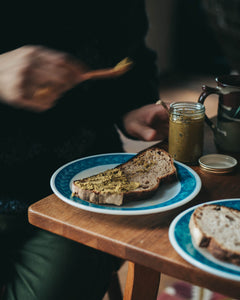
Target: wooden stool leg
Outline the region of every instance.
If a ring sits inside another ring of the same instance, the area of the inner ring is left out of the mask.
[[[160,272],[151,269],[138,264],[135,264],[129,261],[128,266],[128,271],[126,284],[124,294],[124,300],[156,300],[158,292],[158,290],[160,282]]]

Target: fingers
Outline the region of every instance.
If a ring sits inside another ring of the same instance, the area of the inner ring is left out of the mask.
[[[131,133],[132,136],[141,140],[148,141],[155,141],[164,139],[168,134],[168,125],[162,124],[157,128],[154,128],[148,125],[143,124],[145,123],[141,123],[135,122],[137,123],[132,124],[132,128]]]
[[[54,106],[57,99],[59,99],[65,92],[81,82],[88,79],[94,79],[114,77],[119,76],[129,70],[132,63],[125,60],[112,68],[94,71],[89,71],[87,67],[81,62],[63,52],[57,51],[40,46],[34,46],[28,45],[5,53],[0,56],[0,100],[6,102],[13,106],[24,107],[35,110],[40,110]]]
[[[2,101],[8,102],[11,105],[40,111],[48,109],[55,105],[57,99],[59,99],[63,93],[70,89],[78,83],[79,83],[81,75],[86,72],[86,68],[81,62],[77,62],[72,58],[64,53],[39,46],[25,46],[6,53],[1,56],[1,60],[0,69],[2,76],[0,76],[0,93]]]
[[[32,68],[28,71],[28,75],[23,82],[21,87],[24,92],[23,96],[29,99],[36,99],[36,95],[44,97],[48,94],[51,95],[59,96],[69,89],[74,86],[74,78],[71,78],[73,75],[65,69],[61,67],[49,65],[48,67],[44,67],[44,66]]]
[[[83,63],[74,59],[74,58],[69,55],[65,53],[56,51],[54,50],[41,47],[38,47],[38,52],[35,56],[34,62],[35,66],[43,70],[48,73],[48,76],[54,76],[52,80],[58,80],[58,76],[59,77],[63,78],[65,82],[71,82],[71,84],[75,84],[79,83],[80,79],[88,70],[87,66]]]
[[[167,111],[160,105],[151,104],[139,108],[128,113],[123,117],[123,122],[126,130],[128,134],[136,138],[143,140],[149,141],[160,140],[164,138],[168,135],[168,129],[169,117]]]
[[[32,101],[32,99],[27,99],[25,98],[15,103],[15,107],[24,108],[24,109],[33,111],[38,112],[42,112],[50,109],[54,107],[56,103],[56,99],[55,101],[53,101],[47,97],[46,97],[40,101]]]
[[[158,139],[158,134],[156,129],[146,126],[142,125],[141,127],[140,123],[139,129],[138,131],[139,139],[147,141],[153,141]]]

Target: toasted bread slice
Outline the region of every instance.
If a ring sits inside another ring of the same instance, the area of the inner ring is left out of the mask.
[[[134,201],[146,199],[154,194],[163,180],[172,178],[176,178],[176,169],[170,155],[165,151],[157,147],[152,147],[142,151],[128,161],[116,167],[84,179],[75,180],[72,185],[72,189],[73,195],[90,202],[98,204],[111,204],[120,206],[129,201]]]
[[[235,209],[223,206],[210,204],[206,204],[197,208],[193,213],[190,219],[189,227],[192,239],[194,244],[200,247],[204,247],[215,257],[226,262],[232,263],[240,266],[240,211]]]

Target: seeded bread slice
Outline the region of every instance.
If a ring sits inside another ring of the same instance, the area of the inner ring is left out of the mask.
[[[170,155],[165,151],[155,146],[139,153],[128,161],[116,167],[84,179],[75,180],[72,185],[72,189],[73,195],[90,202],[98,204],[111,204],[119,206],[129,201],[133,201],[142,200],[151,197],[156,191],[163,180],[176,178],[176,169]]]
[[[223,206],[210,204],[206,204],[197,208],[193,213],[190,219],[189,227],[192,239],[195,245],[201,247],[205,247],[212,255],[221,260],[238,265],[240,265],[240,211],[235,209]]]

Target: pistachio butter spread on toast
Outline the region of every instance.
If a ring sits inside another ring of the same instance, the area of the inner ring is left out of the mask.
[[[72,184],[72,189],[73,195],[90,202],[98,204],[111,204],[120,206],[127,202],[141,200],[151,197],[157,190],[161,182],[168,179],[168,180],[176,178],[176,169],[170,155],[165,151],[155,146],[154,146],[139,153],[126,162],[114,168],[83,179],[75,180]]]

